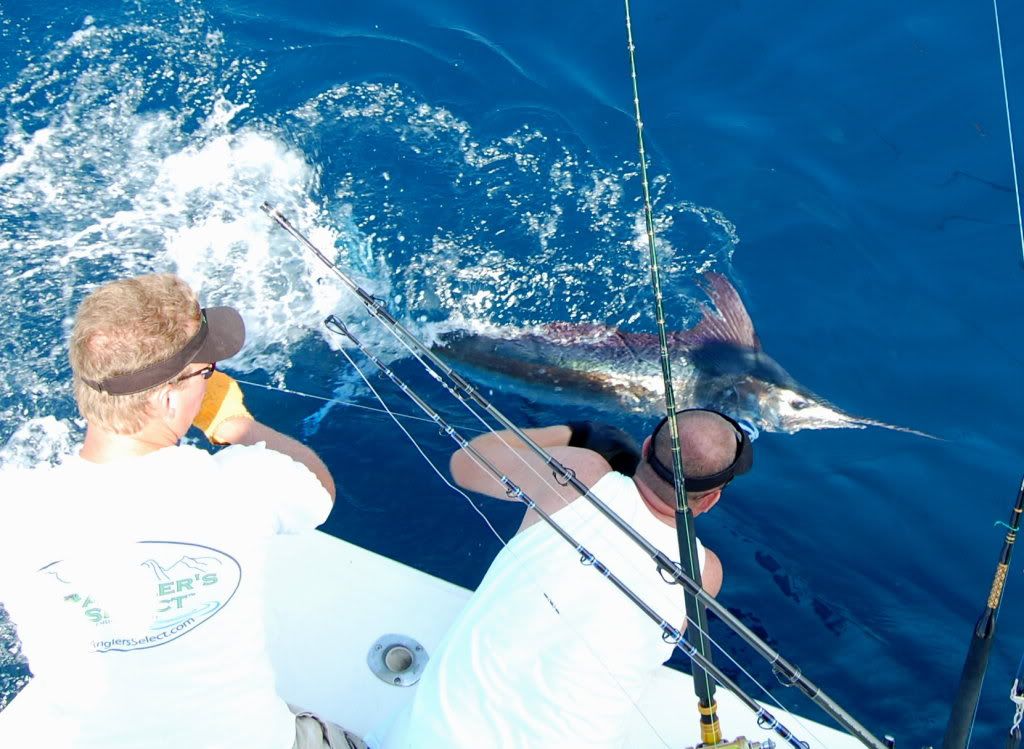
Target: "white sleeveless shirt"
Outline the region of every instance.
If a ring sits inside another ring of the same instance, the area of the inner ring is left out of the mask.
[[[473,747],[586,749],[622,747],[632,714],[653,672],[671,655],[673,646],[662,641],[660,628],[596,570],[580,563],[580,555],[542,520],[516,536],[496,557],[483,581],[428,663],[411,706],[401,713],[380,742],[371,744],[380,749]],[[556,512],[552,517],[655,610],[678,628],[685,619],[682,587],[664,583],[649,556],[582,497]],[[612,471],[591,488],[617,514],[675,561],[678,557],[676,530],[657,519],[644,504],[632,479]],[[703,566],[705,553],[698,541],[698,559]]]

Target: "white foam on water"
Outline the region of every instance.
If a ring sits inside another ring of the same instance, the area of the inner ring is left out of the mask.
[[[335,348],[346,343],[321,326],[326,314],[338,314],[385,362],[406,354],[327,269],[258,209],[268,199],[368,293],[392,301],[392,313],[422,337],[461,324],[527,326],[557,320],[650,326],[649,281],[635,170],[628,160],[619,165],[598,164],[577,143],[527,121],[485,134],[449,108],[438,106],[394,83],[352,82],[329,87],[293,110],[251,119],[254,83],[265,63],[230,57],[224,31],[213,27],[200,5],[184,3],[155,16],[138,12],[123,26],[105,27],[92,20],[29,62],[16,80],[3,89],[6,135],[0,147],[0,252],[9,261],[0,276],[0,305],[24,311],[0,336],[16,363],[0,376],[0,438],[12,436],[17,424],[52,413],[65,421],[73,417],[64,343],[75,307],[87,291],[102,281],[142,272],[173,270],[190,282],[206,304],[230,304],[242,310],[249,332],[246,348],[229,366],[241,372],[263,368],[277,384],[285,384],[296,345],[314,335]],[[659,176],[653,181],[657,229],[668,285],[727,262],[737,239],[734,227],[717,212],[668,198],[669,181]],[[321,164],[322,152],[336,159]]]
[[[0,449],[0,468],[28,468],[42,463],[57,464],[76,452],[84,436],[84,424],[79,421],[59,420],[51,415],[31,419],[20,425]]]
[[[70,418],[73,412],[65,343],[73,312],[83,295],[103,281],[143,272],[174,271],[186,278],[206,304],[229,304],[240,308],[248,327],[248,345],[231,366],[244,371],[261,367],[281,377],[291,365],[289,347],[310,335],[321,335],[338,345],[319,325],[326,313],[351,312],[362,305],[346,299],[340,284],[322,282],[327,270],[264,215],[258,206],[268,198],[343,267],[350,247],[362,273],[374,275],[373,293],[387,293],[387,278],[351,222],[337,227],[313,201],[318,175],[305,156],[263,123],[253,126],[240,122],[248,106],[249,84],[263,64],[223,58],[223,34],[207,27],[202,11],[185,7],[180,16],[155,24],[103,28],[88,23],[24,69],[18,79],[4,89],[7,132],[0,149],[1,252],[7,262],[0,276],[0,304],[17,312],[0,333],[0,343],[11,354],[0,378],[1,461],[50,460],[55,448],[37,438],[47,413]],[[176,108],[152,111],[144,102],[169,84],[181,98]]]
[[[315,186],[315,172],[302,156],[270,134],[245,129],[232,133],[224,133],[178,152],[162,162],[144,213],[163,212],[166,229],[162,259],[202,294],[205,303],[227,304],[239,308],[247,325],[247,344],[241,355],[229,363],[231,367],[245,371],[259,367],[272,372],[289,367],[288,347],[309,335],[326,315],[344,307],[342,286],[317,283],[320,276],[327,272],[320,262],[280,229],[258,208],[266,197],[335,259],[344,264],[335,249],[337,231],[319,224],[318,210],[308,196]],[[199,214],[193,211],[197,205],[205,207]]]

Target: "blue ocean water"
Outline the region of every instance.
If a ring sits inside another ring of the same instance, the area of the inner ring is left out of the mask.
[[[270,0],[204,3],[181,0],[67,6],[48,2],[0,4],[0,303],[7,312],[0,333],[0,462],[17,465],[67,454],[83,433],[70,394],[64,342],[73,309],[93,284],[129,273],[176,269],[211,303],[234,303],[246,316],[251,342],[233,370],[244,379],[338,399],[343,405],[248,388],[252,411],[277,428],[305,436],[335,471],[341,497],[326,530],[461,584],[474,586],[500,546],[472,507],[448,489],[387,417],[319,322],[338,313],[413,386],[427,388],[428,379],[319,265],[259,212],[262,200],[274,202],[425,340],[451,329],[571,320],[653,331],[622,7],[615,3],[480,3],[464,0],[341,2],[314,8]],[[634,26],[670,323],[678,329],[696,321],[700,272],[722,271],[740,288],[766,349],[801,382],[849,412],[930,432],[940,441],[878,429],[762,434],[755,469],[697,527],[723,560],[727,580],[720,598],[874,732],[894,734],[905,747],[939,742],[972,623],[984,605],[1009,509],[1020,480],[1019,297],[1024,280],[992,7],[985,3],[848,1],[816,5],[779,3],[634,3]],[[1010,570],[997,644],[975,731],[975,746],[997,746],[1013,715],[1007,695],[1024,645],[1020,557]],[[639,437],[652,425],[644,417],[491,377],[482,382],[497,406],[524,427],[587,417],[621,422]],[[1023,108],[1024,10],[1010,2],[1001,7],[1011,107]],[[720,626],[713,632],[781,701],[816,715]],[[26,671],[8,627],[0,663],[0,706],[23,684]],[[404,421],[430,458],[443,467],[452,445],[428,423]],[[477,503],[507,539],[521,514],[512,504]],[[410,415],[415,409],[371,372],[394,410]],[[457,404],[437,402],[443,414],[469,429],[474,422]]]

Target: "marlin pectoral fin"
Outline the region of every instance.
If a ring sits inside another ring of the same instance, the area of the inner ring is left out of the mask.
[[[710,272],[705,274],[706,291],[713,307],[701,304],[702,318],[693,328],[673,335],[677,343],[693,348],[715,342],[725,342],[757,351],[761,349],[761,344],[755,332],[752,321],[737,291],[726,277],[718,273]]]

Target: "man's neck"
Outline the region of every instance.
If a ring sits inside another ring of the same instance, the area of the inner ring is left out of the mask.
[[[94,463],[106,463],[125,458],[147,455],[165,447],[177,444],[176,440],[171,439],[172,435],[157,435],[149,433],[146,429],[138,433],[130,435],[116,434],[91,424],[87,428],[86,436],[79,454],[82,459]]]
[[[670,507],[642,482],[633,480],[641,497],[649,510],[655,518],[672,527],[676,526],[675,511]]]

